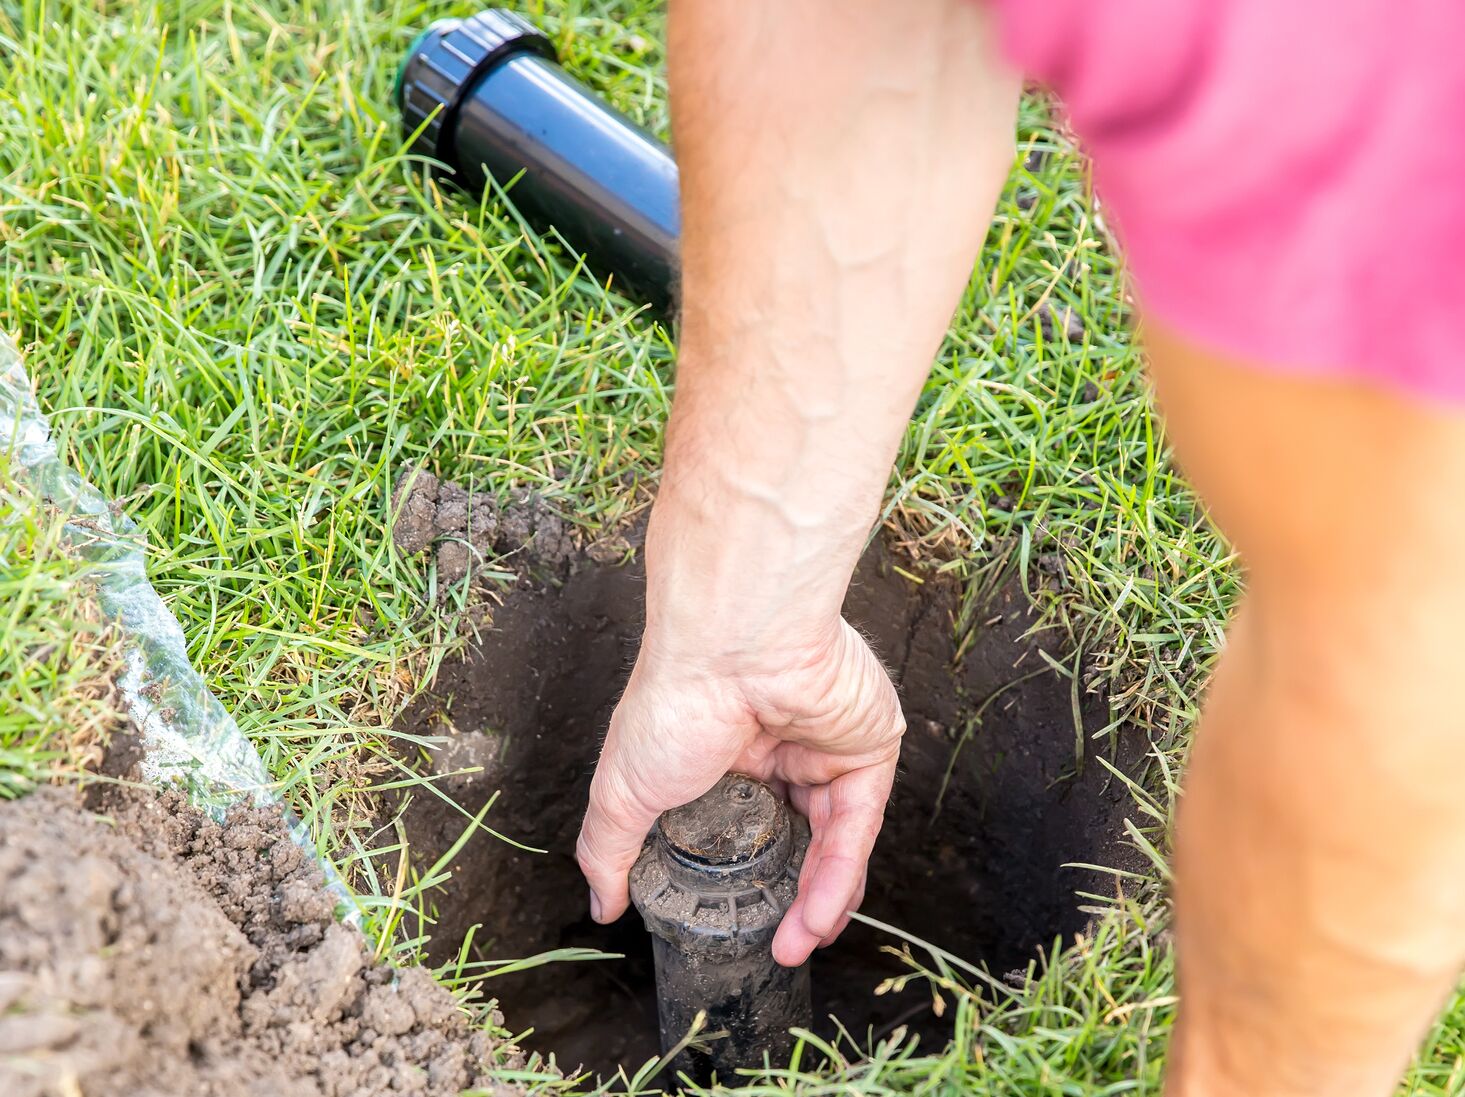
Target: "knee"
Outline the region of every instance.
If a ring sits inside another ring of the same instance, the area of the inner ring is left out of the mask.
[[[1392,803],[1455,813],[1465,805],[1455,790],[1455,775],[1465,763],[1465,706],[1460,705],[1461,623],[1465,621],[1465,585],[1453,578],[1436,582],[1381,546],[1381,558],[1354,576],[1325,560],[1316,567],[1277,566],[1255,577],[1234,630],[1230,694],[1237,719],[1254,724],[1246,767],[1255,781],[1261,768],[1285,783],[1297,783],[1287,794],[1307,802],[1311,788],[1348,788]]]

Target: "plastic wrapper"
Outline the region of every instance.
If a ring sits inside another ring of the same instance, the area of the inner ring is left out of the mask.
[[[127,712],[141,732],[144,777],[158,787],[183,787],[195,805],[221,821],[230,804],[245,796],[257,804],[278,806],[295,841],[321,865],[343,921],[360,921],[354,899],[329,862],[321,857],[303,824],[283,805],[256,750],[189,661],[183,630],[151,585],[146,574],[144,545],[134,523],[60,459],[17,347],[10,337],[0,333],[0,453],[8,458],[14,478],[66,517],[64,534],[72,550],[96,578],[99,607],[124,640],[124,670],[118,681]]]

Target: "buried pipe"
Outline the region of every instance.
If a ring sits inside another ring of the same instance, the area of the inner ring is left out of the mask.
[[[540,31],[512,11],[488,9],[468,18],[442,20],[429,27],[410,48],[397,80],[397,100],[413,151],[426,154],[444,166],[446,177],[470,193],[482,193],[491,179],[512,187],[512,199],[535,226],[554,229],[598,271],[615,275],[618,284],[664,308],[672,301],[678,268],[679,204],[677,167],[667,146],[593,95],[558,65],[553,45]]]
[[[796,895],[798,875],[809,840],[807,821],[791,812],[766,784],[741,774],[729,774],[697,801],[664,813],[631,873],[631,897],[652,936],[662,1051],[669,1053],[683,1044],[701,1014],[706,1014],[703,1029],[673,1057],[670,1067],[704,1083],[716,1075],[727,1081],[738,1067],[785,1066],[795,1042],[789,1028],[809,1026],[812,1015],[808,964],[789,969],[774,961],[770,947],[777,926]]]

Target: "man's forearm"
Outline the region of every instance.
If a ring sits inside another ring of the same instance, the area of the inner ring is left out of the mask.
[[[904,425],[967,280],[1010,162],[1017,77],[998,63],[984,10],[969,0],[941,0],[892,14],[887,4],[858,3],[686,2],[672,3],[669,31],[674,137],[683,179],[682,325],[676,402],[668,435],[665,473],[649,540],[649,631],[737,650],[799,640],[802,627],[836,617],[851,570],[876,511]]]

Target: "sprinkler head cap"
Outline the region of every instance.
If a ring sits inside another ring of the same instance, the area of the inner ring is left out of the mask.
[[[728,774],[706,794],[690,804],[664,813],[630,874],[631,897],[650,931],[680,950],[720,961],[767,950],[777,925],[797,894],[797,880],[809,839],[808,822],[790,811],[768,786],[746,775]]]
[[[711,791],[692,803],[666,812],[660,818],[658,825],[671,853],[679,859],[698,866],[723,866],[746,865],[765,853],[788,828],[787,809],[766,784],[739,774],[728,774]]]
[[[503,9],[488,9],[464,20],[446,19],[434,23],[415,40],[398,73],[396,91],[406,137],[416,136],[411,150],[429,155],[452,165],[451,134],[459,106],[476,81],[492,67],[511,55],[528,52],[556,61],[555,49],[547,37],[516,13]]]

